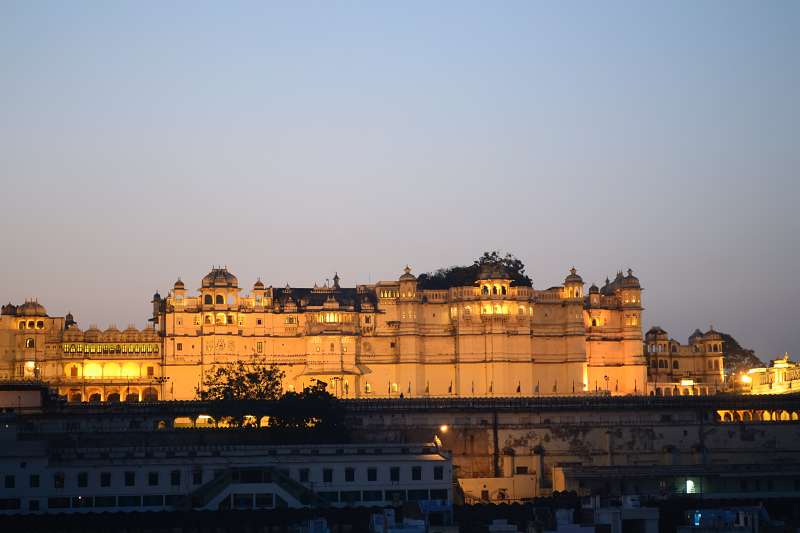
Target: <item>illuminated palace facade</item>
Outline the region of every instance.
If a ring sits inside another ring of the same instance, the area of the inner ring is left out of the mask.
[[[440,290],[422,289],[408,266],[399,279],[345,288],[336,275],[331,283],[311,288],[267,287],[259,279],[245,295],[236,277],[225,268],[215,268],[203,278],[199,292],[191,294],[180,279],[164,298],[155,293],[151,328],[101,331],[93,327],[81,332],[71,316],[53,318],[36,302],[3,306],[0,326],[0,379],[38,378],[50,382],[72,401],[98,401],[166,399],[192,399],[206,369],[240,360],[278,365],[285,372],[284,389],[298,391],[320,379],[328,384],[328,389],[342,397],[467,397],[565,395],[606,391],[612,394],[648,394],[647,363],[643,353],[641,285],[630,270],[585,293],[582,279],[573,268],[562,285],[543,290],[516,284],[499,265],[483,267],[473,284]]]

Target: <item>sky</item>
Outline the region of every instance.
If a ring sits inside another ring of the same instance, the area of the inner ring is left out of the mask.
[[[508,251],[524,261],[537,289],[560,284],[573,264],[589,285],[631,267],[643,284],[644,328],[658,324],[683,343],[695,328],[727,331],[764,359],[786,352],[800,357],[798,174],[800,166],[800,3],[792,1],[552,2],[80,2],[4,0],[0,7],[0,300],[20,303],[35,296],[55,316],[71,311],[81,326],[145,326],[153,292],[166,293],[179,275],[194,290],[213,265],[227,265],[247,291],[258,276],[268,285],[310,286],[340,273],[343,286],[397,278],[407,263],[417,273],[470,262],[486,250]]]

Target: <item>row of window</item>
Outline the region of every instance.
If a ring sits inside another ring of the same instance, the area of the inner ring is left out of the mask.
[[[149,343],[147,344],[63,344],[62,349],[64,353],[81,353],[114,354],[141,353],[159,353],[159,344]]]
[[[712,344],[707,346],[699,345],[693,345],[693,352],[697,353],[701,352],[701,347],[703,351],[712,352],[722,352],[722,344]],[[667,351],[667,344],[649,344],[647,348],[649,353],[662,353]],[[669,351],[676,354],[678,350],[678,344],[671,344]]]
[[[653,358],[651,361],[651,368],[655,368],[666,369],[670,368],[669,362],[664,359],[658,359]],[[707,360],[707,366],[708,370],[720,370],[720,365],[719,360],[715,359],[716,360]],[[679,369],[679,360],[673,360],[671,365],[672,369]]]
[[[74,486],[78,488],[85,488],[89,487],[90,472],[78,472],[74,479]],[[52,477],[52,487],[58,489],[66,488],[67,478],[65,472],[55,472]],[[121,478],[124,486],[129,487],[136,486],[137,478],[137,471],[124,471]],[[111,487],[114,477],[114,473],[105,471],[98,474],[99,487]],[[147,486],[159,486],[161,479],[161,472],[151,471],[146,474]],[[170,486],[180,486],[182,477],[182,470],[172,470],[169,474]],[[4,486],[7,490],[16,488],[16,476],[8,473],[4,478]],[[28,479],[28,487],[33,488],[39,488],[41,481],[39,474],[31,474]],[[199,485],[203,480],[203,470],[193,470],[191,474],[192,484]]]
[[[18,323],[18,330],[33,329],[40,329],[38,330],[44,329],[45,325],[43,320],[34,321],[29,319],[27,322],[23,320]]]
[[[268,469],[251,468],[237,470],[234,475],[234,480],[241,483],[268,483],[272,481],[272,472]],[[88,488],[91,472],[86,471],[77,473],[74,477],[74,486],[78,488]],[[100,487],[111,487],[115,476],[113,472],[102,471],[96,474]],[[137,471],[125,471],[120,478],[124,487],[132,487],[137,485]],[[52,478],[52,487],[58,489],[63,489],[67,484],[67,475],[63,472],[55,472]],[[147,486],[159,486],[162,481],[161,472],[155,471],[146,472],[145,478]],[[322,468],[322,483],[328,483],[340,482],[333,468]],[[407,480],[416,481],[423,481],[423,466],[410,466]],[[356,467],[345,467],[343,474],[343,482],[356,482],[357,471]],[[171,470],[169,474],[169,485],[174,486],[180,486],[183,474],[181,470]],[[389,468],[389,482],[401,482],[401,467],[394,466]],[[366,472],[366,480],[372,482],[379,481],[379,467],[367,467]],[[16,475],[7,473],[4,477],[4,489],[16,489]],[[311,472],[309,468],[299,468],[298,473],[298,481],[305,483],[310,482]],[[203,471],[198,469],[191,472],[191,484],[200,485],[203,481]],[[444,466],[435,466],[432,473],[433,480],[439,481],[444,480]],[[41,481],[39,474],[31,474],[28,479],[28,487],[33,488],[39,488]]]

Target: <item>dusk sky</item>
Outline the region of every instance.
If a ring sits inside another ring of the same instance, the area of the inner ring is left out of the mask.
[[[511,251],[524,261],[537,289],[560,284],[573,264],[589,285],[630,266],[644,285],[644,328],[659,324],[682,343],[695,328],[727,331],[764,359],[786,352],[800,356],[800,223],[798,213],[800,147],[800,2],[370,2],[36,2],[7,0],[0,3],[0,179],[2,183],[0,289],[2,303],[36,296],[52,316],[72,311],[81,327],[147,323],[152,293],[166,294],[179,275],[194,290],[213,264],[228,265],[247,292],[259,275],[266,284],[309,286],[339,272],[344,286],[397,278],[407,262],[417,273],[470,262],[485,250]]]

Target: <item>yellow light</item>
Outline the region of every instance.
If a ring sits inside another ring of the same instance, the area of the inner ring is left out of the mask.
[[[680,383],[682,387],[683,386],[690,386],[694,384],[694,381],[691,379],[681,379]]]
[[[25,364],[25,369],[29,371],[33,371],[35,367],[35,362],[33,361],[26,361]]]
[[[441,433],[447,433],[449,429],[448,425],[444,424],[439,427]]]
[[[751,383],[752,382],[752,378],[748,375],[742,375],[741,378],[740,377],[742,383],[747,384]]]

